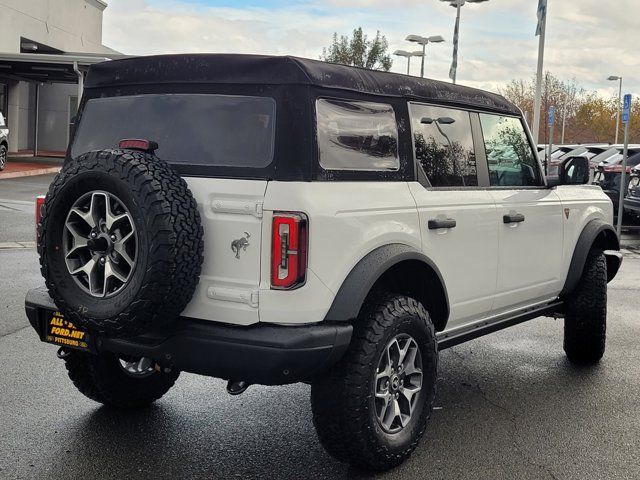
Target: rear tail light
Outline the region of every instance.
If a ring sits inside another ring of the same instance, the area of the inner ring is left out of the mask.
[[[144,139],[124,139],[119,141],[119,148],[124,149],[130,149],[143,151],[151,153],[158,149],[158,143]]]
[[[42,217],[45,200],[45,195],[40,195],[36,197],[35,210],[36,237],[36,240],[39,240],[39,226]]]
[[[274,212],[272,227],[271,289],[287,290],[297,288],[303,285],[306,279],[308,236],[308,223],[307,216],[302,213],[296,213]]]

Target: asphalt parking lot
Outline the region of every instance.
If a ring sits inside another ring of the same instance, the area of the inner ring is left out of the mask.
[[[0,478],[350,478],[366,476],[335,461],[321,449],[312,426],[308,385],[265,388],[255,385],[238,398],[227,395],[222,381],[189,374],[182,374],[175,387],[153,407],[141,411],[125,413],[109,410],[81,396],[67,378],[63,363],[55,357],[56,348],[39,342],[24,316],[23,301],[25,290],[41,284],[36,252],[28,247],[0,250]],[[609,320],[607,354],[596,368],[575,368],[565,360],[562,349],[562,322],[549,319],[539,319],[442,352],[436,407],[425,438],[409,462],[380,478],[531,479],[640,478],[640,327],[638,318],[640,275],[640,255],[629,252],[618,277],[609,287]],[[0,242],[33,241],[33,207],[28,203],[35,194],[44,191],[51,177],[41,176],[0,182]]]

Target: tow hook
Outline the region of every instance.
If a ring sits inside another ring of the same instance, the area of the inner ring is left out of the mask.
[[[245,392],[250,385],[248,382],[242,381],[233,380],[229,380],[226,388],[228,393],[235,396],[239,395]]]
[[[57,357],[62,360],[64,360],[70,356],[72,352],[72,351],[63,347],[60,347],[57,352]]]

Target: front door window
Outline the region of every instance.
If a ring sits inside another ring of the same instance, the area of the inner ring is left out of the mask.
[[[539,173],[537,160],[520,119],[490,114],[479,114],[485,145],[489,172],[490,186],[508,187],[529,186],[542,186],[542,180]]]

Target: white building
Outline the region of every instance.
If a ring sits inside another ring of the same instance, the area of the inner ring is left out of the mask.
[[[70,121],[75,115],[78,102],[78,84],[82,85],[81,76],[90,64],[116,57],[118,53],[102,44],[102,16],[107,4],[100,0],[3,0],[0,4],[0,107],[9,128],[9,152],[65,152],[69,136]]]

